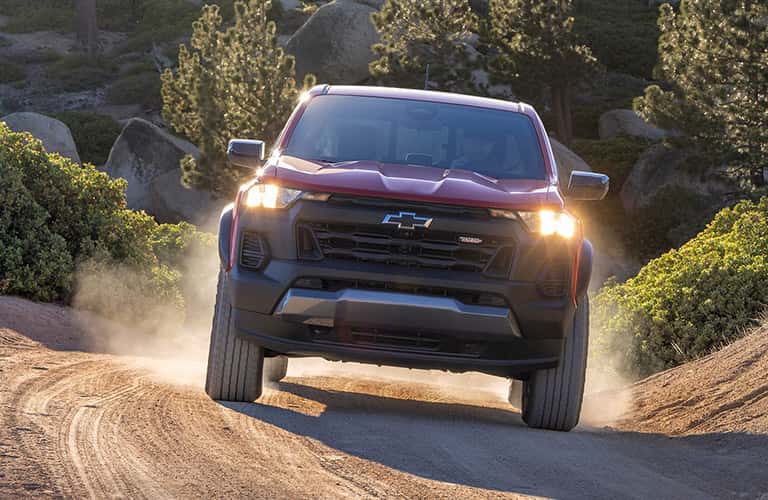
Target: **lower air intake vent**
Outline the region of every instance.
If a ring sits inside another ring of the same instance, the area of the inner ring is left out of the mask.
[[[569,277],[567,271],[567,265],[563,262],[552,262],[541,277],[538,284],[540,291],[543,295],[550,297],[561,297],[566,294]]]
[[[254,233],[249,232],[245,232],[242,237],[242,241],[240,257],[240,265],[244,268],[252,270],[257,270],[263,267],[267,258],[267,251],[266,244],[261,237]]]

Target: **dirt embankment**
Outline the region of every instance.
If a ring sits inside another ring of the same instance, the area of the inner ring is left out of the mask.
[[[554,497],[559,498],[757,498],[768,493],[768,437],[732,419],[741,432],[715,431],[676,423],[693,421],[697,405],[680,405],[668,395],[676,387],[668,372],[635,387],[641,401],[631,420],[625,420],[622,431],[584,427],[568,434],[529,430],[496,390],[504,381],[476,376],[435,376],[430,372],[416,372],[416,376],[370,379],[369,372],[334,368],[332,376],[315,371],[320,364],[292,364],[287,381],[269,389],[261,402],[253,404],[222,404],[209,400],[199,387],[204,361],[190,356],[186,367],[175,362],[84,351],[80,322],[68,309],[0,296],[0,499],[24,495],[43,497],[219,498],[226,497],[336,498],[341,497],[478,498]],[[728,401],[760,402],[746,390],[734,393]],[[670,404],[660,421],[644,415],[660,411],[656,402]],[[683,432],[687,429],[702,433],[692,436],[669,437],[669,432]],[[678,389],[692,395],[698,387],[691,383]],[[412,382],[437,380],[440,385]]]
[[[768,325],[721,350],[701,359],[655,375],[632,386],[634,404],[621,427],[649,432],[662,432],[672,434],[695,434],[729,432],[768,434]],[[768,462],[765,467],[768,476]]]

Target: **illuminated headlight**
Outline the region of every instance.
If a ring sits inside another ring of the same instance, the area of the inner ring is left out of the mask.
[[[273,184],[254,184],[248,191],[245,197],[245,205],[250,208],[285,208],[292,204],[297,199],[302,196],[302,191],[284,188]]]
[[[518,212],[518,214],[530,230],[537,232],[545,236],[556,234],[565,238],[572,238],[576,232],[577,226],[576,218],[566,212],[558,212],[550,210],[542,210],[537,212]]]

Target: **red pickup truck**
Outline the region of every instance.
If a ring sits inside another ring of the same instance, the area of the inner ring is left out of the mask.
[[[566,189],[559,185],[557,167],[546,131],[533,108],[522,103],[437,92],[374,87],[318,85],[302,97],[266,160],[263,141],[232,139],[227,156],[234,165],[255,168],[256,178],[244,186],[220,218],[219,251],[221,267],[205,389],[213,399],[251,402],[261,397],[263,380],[277,381],[286,375],[288,357],[317,356],[333,360],[459,372],[476,371],[512,379],[510,399],[521,396],[522,416],[528,426],[568,431],[578,423],[586,370],[589,304],[586,293],[592,268],[592,246],[583,237],[580,221],[565,209],[565,199],[603,199],[610,180],[602,174],[573,171]]]

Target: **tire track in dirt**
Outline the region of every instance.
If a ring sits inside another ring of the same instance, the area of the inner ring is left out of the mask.
[[[55,351],[6,330],[0,350],[0,498],[22,496],[81,498],[224,498],[247,497],[312,498],[513,498],[533,496],[579,498],[757,498],[768,491],[766,436],[706,435],[672,439],[664,435],[584,429],[567,434],[529,430],[505,403],[473,391],[462,394],[412,382],[326,377],[289,378],[267,391],[259,404],[219,403],[209,400],[199,387],[169,384],[134,358],[66,351]]]

